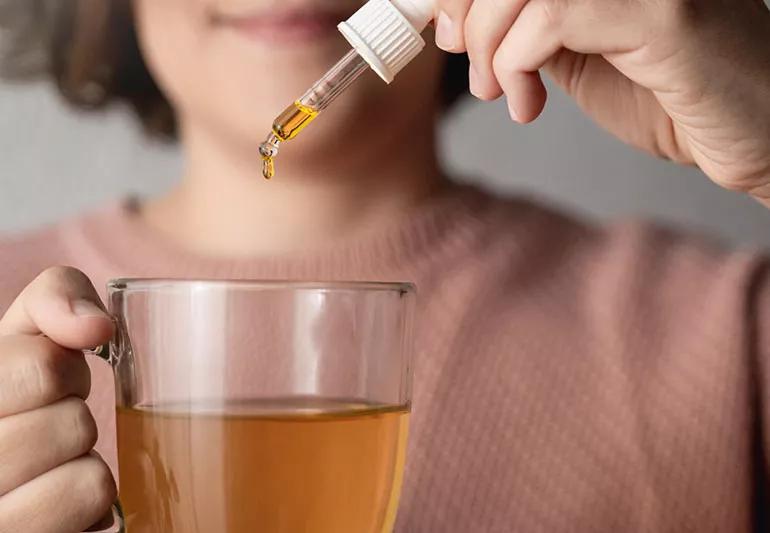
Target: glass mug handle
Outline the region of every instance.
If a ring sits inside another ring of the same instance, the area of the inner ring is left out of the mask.
[[[124,516],[120,502],[117,499],[111,508],[113,523],[109,528],[104,530],[91,528],[86,531],[91,532],[104,532],[109,531],[113,533],[126,533]]]
[[[102,531],[112,531],[115,533],[126,533],[124,513],[119,499],[112,505],[111,509],[113,520],[113,525],[107,530]],[[109,364],[111,364],[110,355],[110,344],[106,344],[91,350],[84,350],[85,354],[99,357]],[[97,530],[91,529],[88,531],[101,531]]]

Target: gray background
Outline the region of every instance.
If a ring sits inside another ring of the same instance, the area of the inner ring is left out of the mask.
[[[593,125],[560,91],[554,89],[545,116],[532,126],[517,126],[511,123],[502,102],[483,104],[469,99],[446,121],[441,147],[451,171],[489,185],[497,190],[534,196],[578,213],[602,219],[644,216],[697,231],[711,233],[737,245],[748,244],[770,248],[770,211],[742,195],[721,190],[696,170],[659,161],[625,146]],[[105,200],[131,193],[146,195],[167,188],[179,171],[179,156],[173,148],[144,141],[131,117],[120,109],[97,115],[77,115],[64,107],[49,88],[43,84],[21,86],[0,84],[0,232],[18,232],[100,204]]]

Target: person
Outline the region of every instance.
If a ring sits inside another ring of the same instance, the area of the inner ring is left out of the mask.
[[[407,469],[397,528],[399,532],[765,531],[768,525],[768,454],[770,443],[770,271],[765,256],[722,248],[644,224],[591,225],[526,201],[455,184],[443,173],[434,147],[437,121],[464,87],[468,53],[470,90],[485,101],[505,94],[513,120],[526,123],[537,117],[547,97],[538,71],[545,70],[597,122],[623,140],[656,156],[698,166],[719,185],[747,193],[770,208],[770,13],[761,0],[652,2],[647,0],[436,0],[435,40],[450,56],[431,46],[388,87],[370,74],[281,152],[276,181],[263,181],[257,147],[276,113],[303,91],[348,49],[333,27],[361,4],[355,0],[134,0],[70,1],[2,0],[1,22],[16,40],[5,45],[6,76],[48,76],[67,100],[84,111],[123,101],[134,109],[149,134],[180,141],[186,163],[178,186],[157,198],[121,202],[26,235],[4,238],[0,249],[0,465],[0,532],[79,532],[104,517],[116,493],[109,466],[115,465],[112,378],[106,364],[84,359],[78,351],[107,341],[112,329],[97,290],[111,276],[415,281],[420,290],[413,411]]]

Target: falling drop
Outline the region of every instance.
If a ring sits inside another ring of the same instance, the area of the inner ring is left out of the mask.
[[[262,172],[265,179],[269,180],[273,178],[275,174],[274,158],[278,155],[280,140],[274,133],[271,133],[265,142],[260,145],[259,151],[263,161],[263,170]]]
[[[262,172],[265,179],[269,180],[273,178],[275,174],[274,158],[268,157],[263,156],[263,170]]]

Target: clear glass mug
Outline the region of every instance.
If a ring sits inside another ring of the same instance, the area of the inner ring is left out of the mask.
[[[400,283],[313,283],[222,281],[118,280],[108,283],[108,307],[117,324],[115,339],[101,355],[113,366],[116,391],[120,505],[116,505],[117,527],[129,533],[389,533],[393,529],[403,473],[411,392],[412,328],[415,298],[413,285]]]

